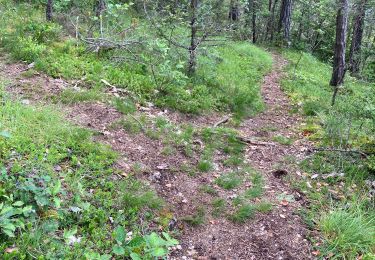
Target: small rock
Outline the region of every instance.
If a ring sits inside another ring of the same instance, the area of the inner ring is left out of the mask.
[[[140,107],[139,110],[142,111],[149,111],[152,109],[148,107]]]
[[[160,180],[161,176],[161,173],[159,172],[154,172],[152,176],[152,179],[156,180]]]
[[[182,250],[182,246],[181,245],[177,245],[176,248],[178,250]]]
[[[282,214],[279,215],[279,216],[284,219],[286,218],[286,216]]]
[[[173,185],[169,183],[165,185],[167,188],[171,188],[172,186]]]
[[[61,166],[57,165],[54,167],[54,170],[58,172],[62,171],[62,170]]]
[[[166,164],[160,164],[162,165],[158,165],[156,168],[160,170],[164,170],[169,168],[170,167]]]
[[[20,102],[24,105],[29,105],[30,104],[30,100],[26,99],[25,99]]]
[[[238,197],[238,195],[237,194],[233,194],[228,197],[230,199],[234,199]]]

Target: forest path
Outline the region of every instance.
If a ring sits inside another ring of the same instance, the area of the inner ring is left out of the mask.
[[[272,204],[272,211],[257,214],[243,223],[234,223],[225,214],[218,217],[212,215],[214,199],[223,198],[226,204],[233,204],[236,197],[247,188],[254,184],[246,180],[242,186],[232,190],[225,190],[216,185],[216,179],[226,172],[232,170],[221,163],[223,154],[216,154],[213,171],[191,175],[185,171],[191,170],[181,165],[196,166],[200,156],[189,157],[179,148],[167,153],[165,148],[170,148],[163,139],[152,138],[143,132],[134,134],[117,125],[125,116],[106,102],[82,102],[69,105],[59,104],[68,119],[81,126],[95,130],[98,134],[94,137],[96,141],[108,144],[121,155],[116,167],[127,176],[131,172],[138,178],[148,182],[166,202],[168,206],[162,214],[165,219],[176,220],[177,224],[172,226],[173,231],[177,231],[181,247],[174,250],[169,259],[312,259],[311,247],[307,239],[308,232],[301,218],[297,213],[304,202],[303,195],[292,189],[281,174],[293,175],[299,172],[293,165],[303,157],[308,144],[297,130],[301,120],[298,115],[290,113],[291,107],[287,97],[280,88],[280,81],[283,76],[282,70],[287,62],[279,55],[273,53],[274,63],[272,72],[265,76],[262,86],[262,94],[266,107],[265,111],[243,122],[238,129],[242,136],[259,140],[259,144],[248,144],[245,149],[245,161],[260,173],[264,180],[264,191],[261,197],[255,198],[252,203],[268,202]],[[66,82],[60,79],[54,79],[39,73],[25,75],[28,69],[26,64],[7,64],[1,62],[1,74],[10,81],[6,88],[12,95],[21,99],[23,104],[50,103],[52,98],[58,97],[61,92],[78,84],[77,82]],[[222,117],[216,114],[201,117],[184,115],[179,113],[161,110],[155,107],[139,108],[137,114],[153,120],[161,116],[176,124],[188,123],[198,128],[211,127]],[[201,208],[205,211],[204,223],[194,227],[181,221]],[[202,191],[202,187],[211,186],[217,190],[217,197]],[[160,222],[156,221],[147,228],[160,228]],[[113,89],[108,89],[105,95],[113,95]],[[202,146],[201,140],[197,140],[196,147]]]
[[[313,259],[311,246],[308,240],[309,232],[298,213],[305,203],[303,195],[291,187],[289,182],[282,179],[302,174],[298,171],[296,163],[304,158],[309,145],[302,134],[298,132],[298,128],[302,122],[302,118],[297,114],[292,112],[288,97],[281,89],[280,82],[284,76],[283,69],[288,63],[278,54],[272,53],[274,62],[272,71],[265,76],[261,88],[261,93],[266,107],[264,112],[244,121],[238,129],[241,136],[257,141],[247,146],[244,161],[261,173],[264,179],[265,187],[264,194],[259,198],[255,199],[255,202],[264,201],[270,202],[273,206],[271,212],[260,214],[242,224],[235,224],[225,218],[213,219],[204,225],[197,228],[192,228],[183,234],[181,241],[192,251],[197,250],[203,257],[198,259]]]

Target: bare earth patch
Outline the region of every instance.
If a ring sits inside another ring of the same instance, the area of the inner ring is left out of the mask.
[[[282,69],[286,62],[278,55],[274,55],[274,70],[266,76],[262,85],[262,95],[267,107],[264,112],[243,122],[238,129],[242,136],[250,138],[255,137],[266,143],[262,145],[250,145],[246,146],[245,161],[262,174],[265,181],[265,192],[258,201],[269,201],[273,206],[269,213],[258,213],[251,219],[242,224],[236,224],[224,216],[212,217],[212,196],[202,191],[202,186],[210,185],[216,188],[219,197],[229,201],[236,197],[238,193],[252,184],[246,181],[237,189],[225,190],[215,185],[215,180],[229,169],[218,161],[222,156],[219,152],[214,155],[214,169],[209,172],[190,175],[185,172],[181,165],[191,165],[195,167],[199,158],[186,156],[182,150],[176,149],[171,155],[162,152],[165,145],[162,140],[149,138],[145,133],[132,134],[119,127],[113,126],[124,116],[115,109],[103,103],[80,103],[64,107],[68,119],[77,124],[97,131],[96,140],[107,144],[120,153],[121,157],[117,164],[118,169],[124,172],[124,176],[138,167],[137,176],[152,185],[160,196],[164,198],[168,206],[165,210],[173,215],[169,228],[177,234],[182,248],[172,252],[169,259],[312,259],[311,247],[307,239],[308,231],[297,213],[304,203],[303,196],[289,186],[282,176],[297,174],[296,170],[288,167],[285,157],[291,157],[298,161],[302,159],[309,144],[296,130],[302,120],[298,115],[290,113],[290,107],[288,99],[281,89],[279,83],[282,76]],[[12,82],[6,87],[10,93],[34,101],[43,100],[52,95],[56,95],[70,85],[64,81],[37,74],[27,78],[21,76],[27,65],[14,64],[4,65],[1,73]],[[160,115],[164,116],[174,123],[190,123],[196,127],[211,126],[220,119],[220,115],[216,114],[202,117],[185,115],[175,112],[163,111],[153,107],[140,112],[151,118]],[[191,226],[180,220],[201,208],[205,211],[205,223],[198,226]],[[292,143],[277,142],[277,136],[281,136]],[[280,198],[284,196],[292,199],[286,201]],[[194,149],[202,149],[198,143]]]

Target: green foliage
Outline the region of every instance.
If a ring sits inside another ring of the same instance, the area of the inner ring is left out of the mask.
[[[30,214],[33,214],[32,206],[24,206],[24,202],[20,201],[14,201],[13,195],[8,196],[4,195],[3,196],[6,200],[0,203],[0,232],[10,237],[15,237],[15,233],[20,229],[25,229],[25,218],[29,217]]]
[[[220,177],[215,180],[215,183],[221,187],[228,190],[233,189],[237,187],[242,183],[242,179],[241,176],[237,175],[239,174],[235,172],[231,173],[229,173],[221,175]]]
[[[352,153],[328,152],[316,153],[301,163],[301,168],[312,176],[318,174],[319,178],[306,182],[300,182],[299,187],[305,191],[311,203],[309,212],[305,214],[306,222],[313,226],[315,221],[319,218],[318,225],[322,231],[325,243],[319,248],[323,256],[333,255],[338,259],[351,259],[369,252],[373,253],[374,244],[373,235],[374,217],[372,213],[374,209],[367,199],[369,191],[365,181],[373,178],[371,167],[372,163],[372,157],[365,159],[358,154]],[[347,76],[345,84],[341,87],[335,105],[331,107],[330,105],[332,90],[328,85],[332,69],[327,65],[320,62],[310,55],[297,53],[289,51],[283,54],[291,61],[288,68],[289,78],[283,81],[283,86],[297,106],[302,107],[302,112],[309,117],[303,131],[309,134],[311,139],[319,142],[322,146],[343,149],[360,150],[371,153],[373,152],[374,143],[375,115],[373,90],[375,85],[358,81]],[[297,67],[295,67],[300,57],[302,57]]]
[[[203,172],[207,172],[211,170],[212,169],[212,165],[210,161],[206,160],[202,160],[198,162],[198,166],[197,166],[199,171]]]
[[[113,231],[113,226],[121,226],[133,232],[134,236],[139,236],[139,215],[141,211],[145,217],[146,222],[163,203],[150,188],[146,188],[142,183],[131,178],[115,178],[117,170],[112,167],[118,156],[107,147],[91,141],[92,132],[70,125],[57,111],[55,107],[43,107],[25,106],[16,101],[9,99],[1,92],[2,102],[0,111],[1,123],[0,151],[0,189],[1,203],[0,218],[1,236],[10,236],[0,242],[0,247],[4,249],[16,244],[19,250],[12,253],[17,258],[39,257],[73,259],[89,256],[93,259],[109,259],[111,255],[96,252],[109,252],[116,243],[108,238]],[[153,238],[146,235],[142,246],[135,253],[148,257],[162,250],[164,255],[171,240],[164,236],[165,244],[154,243]],[[2,249],[1,257],[5,257]]]
[[[220,198],[217,198],[212,201],[212,204],[213,210],[212,215],[215,217],[220,217],[223,213],[225,211],[226,205],[226,201],[224,199]]]
[[[116,242],[112,249],[113,253],[118,256],[125,256],[129,257],[134,260],[139,259],[154,259],[166,256],[168,252],[168,248],[178,244],[178,241],[170,237],[167,233],[163,232],[161,236],[154,232],[148,235],[143,236],[137,236],[132,239],[130,233],[126,233],[125,229],[121,226],[118,226],[114,231],[113,236]]]
[[[123,98],[125,99],[120,98],[116,98],[114,101],[114,105],[117,110],[122,113],[126,115],[127,114],[131,114],[135,112],[137,110],[135,105],[133,101],[129,98]]]
[[[218,193],[215,189],[215,188],[209,185],[202,185],[200,188],[200,190],[204,192],[213,196],[217,195]]]
[[[347,210],[338,208],[330,212],[323,215],[320,219],[318,224],[327,242],[325,250],[327,254],[333,254],[335,259],[353,259],[360,255],[368,253],[374,253],[375,239],[375,215],[362,210],[361,208],[355,207],[351,210]]]
[[[193,226],[196,226],[204,224],[205,220],[205,211],[202,207],[198,207],[200,208],[197,208],[195,213],[191,215],[183,217],[182,220]]]
[[[273,137],[272,140],[281,144],[286,145],[291,145],[293,142],[294,141],[290,138],[280,135],[277,135]]]
[[[263,104],[260,95],[259,86],[264,75],[271,70],[272,62],[271,56],[266,52],[261,49],[247,43],[232,43],[225,47],[217,48],[213,54],[214,56],[202,57],[202,65],[198,74],[201,79],[196,79],[206,81],[208,85],[212,88],[211,93],[217,97],[218,108],[222,107],[231,110],[238,118],[253,115],[263,109]]]
[[[230,219],[235,222],[242,223],[243,223],[247,220],[254,217],[256,213],[256,207],[253,205],[246,204],[241,206],[231,215]]]

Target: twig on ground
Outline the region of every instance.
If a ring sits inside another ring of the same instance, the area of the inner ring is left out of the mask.
[[[247,138],[248,137],[237,136],[236,138],[241,142],[252,145],[269,146],[274,146],[277,144],[270,142],[264,142],[253,139]]]
[[[353,153],[358,154],[364,157],[368,157],[370,154],[363,152],[364,151],[354,150],[341,149],[335,148],[327,148],[321,147],[323,148],[311,148],[311,150],[316,151],[321,151],[334,152],[349,153]]]
[[[214,127],[218,127],[218,126],[227,122],[230,120],[231,116],[227,116],[225,117],[219,121],[214,124]]]

